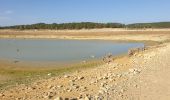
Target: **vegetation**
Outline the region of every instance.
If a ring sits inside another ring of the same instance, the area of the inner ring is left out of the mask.
[[[122,28],[126,25],[118,23],[98,23],[86,22],[82,22],[80,23],[65,23],[59,24],[55,23],[51,24],[40,23],[29,25],[20,25],[12,26],[0,27],[3,29],[22,29],[20,30],[29,29],[62,29],[60,30],[65,29],[86,29],[101,28]]]
[[[8,26],[0,27],[0,29],[18,29],[22,30],[29,29],[55,29],[59,30],[68,29],[87,29],[102,28],[140,28],[138,29],[143,28],[170,28],[170,22],[164,22],[148,23],[141,23],[127,24],[127,25],[119,23],[101,23],[85,22],[82,22],[78,23],[63,23],[59,24],[55,23],[51,24],[40,23],[28,25],[22,25]]]
[[[126,27],[131,28],[170,28],[170,22],[157,22],[155,23],[138,23],[126,25]]]
[[[47,68],[49,69],[39,67],[37,68],[31,69],[27,68],[23,69],[7,68],[0,68],[0,75],[2,75],[8,77],[9,77],[9,79],[1,81],[0,79],[0,92],[3,89],[13,86],[15,86],[17,84],[29,84],[37,80],[42,79],[48,79],[48,78],[64,74],[65,73],[69,73],[74,72],[78,70],[84,70],[90,68],[96,67],[103,64],[104,63],[100,60],[95,60],[97,61],[90,61],[85,63],[71,64],[73,65],[59,67],[59,66],[55,68]]]

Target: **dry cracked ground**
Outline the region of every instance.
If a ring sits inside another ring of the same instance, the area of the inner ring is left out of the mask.
[[[52,78],[45,80],[46,79],[35,82],[28,86],[23,84],[17,87],[12,88],[7,90],[0,93],[0,100],[169,100],[170,98],[170,58],[170,44],[166,43],[158,47],[153,47],[145,51],[138,53],[131,57],[124,57],[117,59],[113,62],[109,64],[101,65],[91,69],[82,70],[78,70],[74,73],[66,74],[63,76],[52,77]]]

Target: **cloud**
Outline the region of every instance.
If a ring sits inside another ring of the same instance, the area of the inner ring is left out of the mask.
[[[3,13],[5,14],[12,14],[14,12],[10,10],[8,10]]]

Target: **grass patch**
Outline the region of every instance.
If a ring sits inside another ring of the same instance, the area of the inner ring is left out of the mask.
[[[11,78],[9,80],[1,81],[0,82],[0,88],[1,90],[11,88],[9,87],[13,87],[20,84],[25,84],[27,85],[37,80],[43,79],[47,79],[55,76],[61,75],[66,73],[70,73],[75,71],[78,70],[84,70],[88,68],[91,68],[96,67],[103,64],[104,63],[100,60],[96,60],[98,61],[90,61],[85,63],[81,63],[68,66],[62,67],[51,68],[47,69],[46,67],[46,69],[40,68],[30,69],[32,70],[27,69],[23,70],[24,69],[19,70],[21,69],[8,69],[0,68],[0,75],[7,76]]]

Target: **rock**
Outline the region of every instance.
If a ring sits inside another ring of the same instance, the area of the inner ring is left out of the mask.
[[[93,84],[98,82],[98,80],[93,80],[89,83]]]
[[[51,76],[51,73],[46,74],[49,76]]]
[[[139,69],[134,69],[136,70],[132,73],[137,74],[138,74],[142,71]]]
[[[71,76],[65,75],[64,74],[64,78],[69,78]]]
[[[101,80],[102,80],[102,77],[99,77],[96,79]]]
[[[33,86],[29,88],[32,90],[35,90],[36,88],[37,87]]]
[[[101,94],[104,94],[104,91],[102,90],[97,91]]]
[[[134,85],[135,88],[139,88],[138,87],[137,83],[136,85]]]
[[[43,97],[51,99],[53,97],[56,95],[56,92],[49,92]]]
[[[83,92],[86,91],[87,91],[87,87],[81,86],[80,88]]]
[[[0,93],[0,97],[6,96],[4,94]]]
[[[108,89],[104,87],[101,87],[101,91],[102,89],[105,93],[106,91],[107,93]]]
[[[53,100],[63,100],[61,97],[57,97]]]
[[[70,82],[70,85],[71,87],[75,85],[76,85],[76,84],[72,82],[71,84]]]
[[[70,98],[72,99],[68,99],[71,100],[79,100],[76,98]]]
[[[78,85],[75,85],[71,88],[76,89],[80,88],[79,87]]]
[[[71,92],[73,90],[71,89],[67,89],[67,92]]]
[[[122,74],[117,74],[117,77],[120,78],[122,77]]]
[[[103,87],[104,87],[105,83],[101,83],[100,86]]]
[[[125,93],[123,92],[126,90],[122,89],[120,91],[121,93]]]
[[[75,80],[69,80],[69,82],[75,82]]]
[[[48,85],[47,88],[50,89],[54,86],[51,85]]]
[[[133,69],[129,69],[129,72],[133,73],[135,70]]]
[[[79,75],[78,80],[80,80],[84,79],[84,77],[80,76]]]
[[[58,85],[57,88],[62,88],[64,86],[62,85]]]
[[[90,98],[86,96],[84,99],[85,100],[90,100]]]

